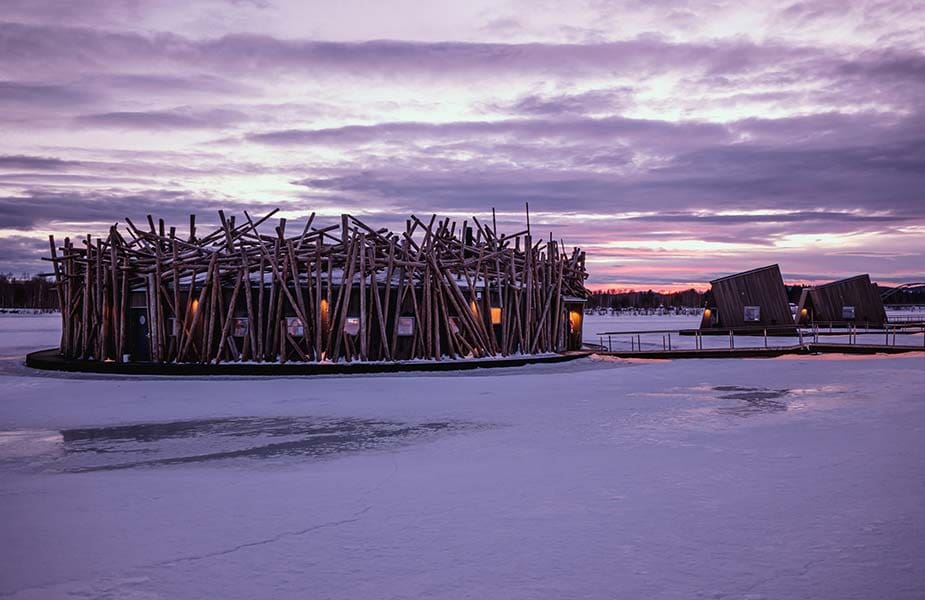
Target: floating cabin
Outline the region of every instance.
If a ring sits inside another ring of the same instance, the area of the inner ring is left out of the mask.
[[[775,264],[720,278],[710,282],[715,306],[705,308],[700,325],[701,330],[715,329],[749,331],[760,333],[762,328],[773,328],[773,334],[783,334],[793,333],[794,323],[779,265]]]
[[[870,327],[883,327],[887,321],[887,317],[880,293],[876,285],[872,283],[867,273],[849,278],[803,289],[799,301],[797,313],[797,324],[806,325],[824,323],[844,326],[855,325]]]
[[[259,230],[277,211],[255,221],[245,211],[243,224],[219,211],[221,227],[200,237],[193,214],[186,238],[149,216],[145,230],[126,219],[127,236],[114,225],[106,238],[65,239],[61,247],[49,238],[63,322],[60,350],[65,358],[100,361],[150,361],[163,363],[379,361],[456,359],[547,353],[581,348],[583,307],[587,297],[585,255],[578,247],[567,253],[563,245],[550,239],[534,239],[528,229],[512,235],[499,235],[493,226],[433,218],[426,222],[412,216],[401,233],[373,229],[354,217],[343,214],[339,224],[313,228],[314,212],[298,235],[286,237],[286,220],[281,218],[271,235]]]

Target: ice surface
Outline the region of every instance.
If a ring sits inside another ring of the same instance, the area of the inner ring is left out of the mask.
[[[0,317],[0,596],[19,599],[368,598],[768,598],[922,598],[925,579],[925,355],[847,359],[838,356],[727,360],[631,361],[608,359],[475,372],[265,379],[227,378],[107,377],[34,372],[21,365],[25,351],[58,343],[57,316]]]

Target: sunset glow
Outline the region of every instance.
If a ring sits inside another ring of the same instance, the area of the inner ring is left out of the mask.
[[[278,207],[295,228],[312,211],[325,226],[347,211],[384,227],[401,228],[408,213],[490,221],[493,207],[502,232],[524,230],[528,202],[532,230],[587,249],[591,288],[702,289],[714,277],[777,262],[789,281],[825,281],[864,272],[885,284],[924,279],[925,219],[922,94],[925,89],[925,30],[920,3],[914,0],[777,3],[754,0],[710,3],[576,2],[569,7],[516,0],[448,5],[411,1],[386,9],[381,3],[352,0],[334,6],[290,1],[92,1],[75,3],[10,0],[0,15],[0,272],[44,273],[48,235],[104,234],[113,222],[154,214],[183,230],[190,211],[207,227],[219,207],[232,214]]]

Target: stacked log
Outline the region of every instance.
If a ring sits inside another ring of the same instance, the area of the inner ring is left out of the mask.
[[[195,216],[191,214],[186,238],[148,215],[146,229],[126,219],[124,233],[114,224],[106,237],[87,237],[76,244],[68,237],[60,245],[50,236],[50,251],[62,313],[61,352],[66,358],[103,361],[146,360],[165,363],[369,361],[412,359],[436,360],[562,351],[567,346],[568,320],[562,300],[566,296],[585,298],[585,254],[549,239],[534,240],[529,229],[510,235],[499,235],[494,224],[485,227],[475,218],[457,227],[457,222],[434,215],[425,221],[411,215],[401,233],[372,228],[354,216],[343,215],[338,225],[315,227],[313,213],[300,233],[286,237],[286,219],[279,219],[272,234],[262,230],[278,210],[255,220],[246,212],[240,221],[219,211],[220,227],[203,236],[198,235]],[[139,326],[146,346],[141,352],[137,336]]]

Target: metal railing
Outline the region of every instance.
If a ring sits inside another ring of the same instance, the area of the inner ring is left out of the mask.
[[[622,331],[608,331],[596,333],[600,346],[614,352],[614,342],[625,345],[628,337],[630,352],[642,352],[644,335],[646,340],[646,351],[699,350],[736,349],[736,337],[745,338],[744,342],[740,339],[739,349],[780,349],[794,346],[770,345],[769,338],[777,340],[791,338],[801,347],[809,343],[818,344],[820,337],[843,337],[847,341],[826,341],[829,345],[862,346],[912,347],[912,344],[897,344],[898,339],[906,340],[906,336],[922,335],[922,348],[925,348],[925,324],[916,324],[913,328],[908,324],[889,324],[876,328],[863,328],[853,325],[836,330],[831,322],[827,328],[822,324],[816,323],[807,327],[787,326],[770,326],[699,329],[657,329]],[[716,340],[722,337],[728,338],[728,344],[709,344],[704,347],[704,339]],[[681,342],[684,338],[693,339],[693,348],[684,348]],[[762,340],[761,345],[747,343],[758,339]]]
[[[907,324],[912,323],[914,324],[925,323],[925,316],[920,314],[918,315],[893,315],[888,317],[888,322],[892,324]]]

